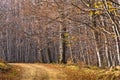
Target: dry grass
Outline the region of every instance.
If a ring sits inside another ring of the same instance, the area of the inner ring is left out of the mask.
[[[70,69],[69,67],[69,70],[66,66],[65,71],[65,72],[68,76],[67,75],[67,80],[120,80],[120,71],[119,70],[117,71],[109,71],[109,69],[101,69],[93,67],[87,68],[82,68],[78,70],[74,69],[72,69],[73,67]]]
[[[110,71],[109,67],[108,69],[102,69],[95,66],[89,66],[82,64],[84,65],[80,64],[74,64],[70,65],[69,63],[69,65],[65,65],[61,64],[62,65],[56,64],[46,64],[46,66],[48,66],[52,68],[56,68],[56,69],[60,70],[66,74],[67,74],[66,78],[68,78],[65,80],[120,80],[120,71],[118,70],[114,70]]]
[[[6,64],[8,63],[0,59],[0,80],[20,80],[20,76],[21,70],[20,72],[20,67],[16,66],[11,66],[8,64]]]
[[[21,72],[20,67],[16,66],[12,67],[9,71],[4,72],[0,72],[0,80],[20,80],[21,75],[20,74]]]

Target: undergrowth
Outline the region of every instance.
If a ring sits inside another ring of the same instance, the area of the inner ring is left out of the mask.
[[[109,68],[103,69],[99,68],[95,66],[87,66],[86,64],[87,67],[81,67],[82,66],[86,66],[85,65],[81,65],[81,66],[78,64],[77,66],[75,65],[69,65],[65,66],[64,70],[67,75],[67,80],[120,80],[120,70],[112,70],[111,72]]]
[[[66,80],[120,80],[120,70],[110,70],[110,68],[101,68],[94,66],[88,66],[82,63],[77,63],[79,64],[66,64],[68,65],[60,64],[62,65],[58,64],[53,64],[49,65],[48,63],[47,67],[48,66],[55,69],[55,68],[59,70],[63,70],[61,71],[64,72],[67,76],[66,75]]]
[[[8,64],[6,64],[8,63],[2,60],[0,60],[0,80],[20,80],[20,74],[21,72],[19,67],[17,66],[12,66]]]

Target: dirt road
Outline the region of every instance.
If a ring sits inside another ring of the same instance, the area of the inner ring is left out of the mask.
[[[65,80],[65,74],[62,72],[56,69],[50,68],[41,64],[26,64],[18,63],[20,64],[16,63],[14,64],[10,64],[12,65],[16,65],[21,67],[22,69],[22,75],[21,80]]]

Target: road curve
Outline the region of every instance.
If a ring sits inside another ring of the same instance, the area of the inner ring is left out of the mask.
[[[65,74],[62,72],[56,69],[50,68],[45,66],[41,64],[30,64],[26,63],[28,64],[24,63],[11,63],[11,65],[16,65],[21,67],[22,69],[22,75],[21,80],[67,80],[65,78]]]

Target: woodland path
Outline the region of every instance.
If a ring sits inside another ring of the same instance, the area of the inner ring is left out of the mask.
[[[56,69],[52,68],[49,67],[41,64],[36,64],[38,63],[34,64],[30,64],[26,63],[28,64],[24,63],[13,63],[10,65],[16,65],[21,67],[22,69],[22,75],[21,80],[65,80],[65,74],[62,72]]]

